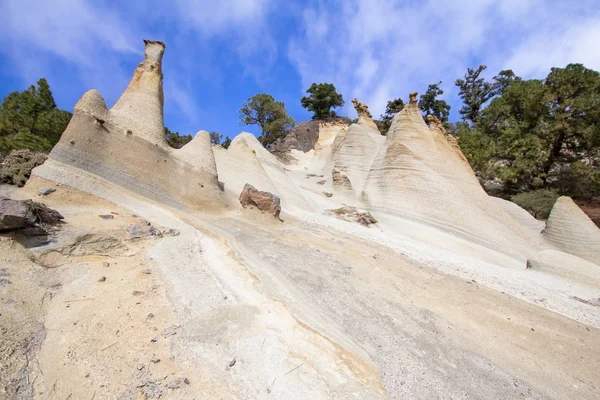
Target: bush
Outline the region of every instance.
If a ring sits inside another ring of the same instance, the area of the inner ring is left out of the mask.
[[[541,189],[539,190],[521,193],[511,197],[511,201],[515,203],[526,210],[536,218],[539,219],[547,219],[555,202],[560,195],[556,190]]]
[[[556,180],[552,182],[552,186],[557,188],[560,192],[571,196],[575,198],[589,200],[596,196],[600,195],[600,171],[592,166],[581,161],[577,161],[562,168],[557,175]]]
[[[39,152],[49,152],[56,142],[52,142],[45,138],[27,131],[21,131],[21,132],[4,136],[0,136],[0,154],[7,154],[14,150],[26,149]]]
[[[47,157],[45,154],[31,151],[29,150],[13,150],[4,160],[2,165],[0,167],[0,183],[4,183],[22,186],[26,183],[30,176],[32,169],[39,165],[43,164]]]

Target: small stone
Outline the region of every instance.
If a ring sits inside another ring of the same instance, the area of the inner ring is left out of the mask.
[[[236,359],[234,358],[231,362],[230,360],[229,367],[233,367],[236,363]]]
[[[41,195],[45,196],[50,194],[56,191],[56,189],[54,188],[41,188],[38,190],[38,194]]]
[[[132,292],[132,295],[135,296],[140,296],[144,294],[144,292],[135,290],[135,291]]]
[[[324,185],[326,182],[326,180],[320,180],[322,181],[318,181],[317,184],[322,185]]]
[[[189,379],[186,377],[185,379],[184,377],[184,382],[185,384],[189,385],[190,383]]]
[[[110,265],[110,263],[105,261],[106,262],[102,262],[103,267],[109,267]]]
[[[141,371],[142,370],[144,369],[144,365],[142,364],[138,364],[136,367],[136,369]]]
[[[150,313],[147,315],[147,319],[150,319],[154,318],[154,314],[152,313]]]
[[[327,197],[329,198],[333,196],[333,194],[329,192],[323,191],[322,193]]]
[[[104,276],[103,276],[97,281],[100,282],[104,282],[106,281],[106,277]]]
[[[145,274],[150,275],[152,273],[150,269],[145,269],[141,271],[144,275]]]
[[[73,145],[75,144],[75,141],[74,140],[70,140],[70,144]]]
[[[148,397],[143,391],[139,391],[136,396],[136,400],[147,400],[148,398]]]
[[[103,215],[99,215],[97,216],[103,219],[112,219],[115,217],[111,214],[107,214]]]
[[[152,361],[151,362],[155,364],[160,362],[161,361],[160,358],[154,358],[150,360]]]
[[[166,387],[169,389],[177,389],[181,388],[182,383],[190,384],[186,382],[187,378],[183,378],[179,377],[177,378],[176,378],[167,384]]]

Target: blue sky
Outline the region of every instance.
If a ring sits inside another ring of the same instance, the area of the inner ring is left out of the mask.
[[[388,100],[399,97],[407,98],[410,91],[424,92],[428,84],[443,81],[444,96],[452,106],[451,121],[458,118],[459,101],[453,82],[470,67],[487,64],[489,76],[509,67],[519,76],[543,78],[552,66],[563,67],[572,61],[600,71],[600,10],[597,0],[418,0],[321,1],[233,0],[114,1],[108,0],[51,1],[1,0],[0,5],[0,96],[23,89],[41,77],[48,78],[59,107],[69,110],[86,90],[94,88],[101,92],[110,107],[117,100],[143,56],[143,39],[163,40],[167,46],[164,59],[165,121],[171,130],[189,134],[204,129],[233,137],[243,130],[257,133],[256,128],[240,126],[237,111],[246,99],[257,93],[267,92],[283,103],[297,122],[311,117],[300,105],[300,99],[312,82],[333,82],[347,102],[341,114],[356,117],[350,101],[355,97],[368,104],[374,116],[382,113]]]

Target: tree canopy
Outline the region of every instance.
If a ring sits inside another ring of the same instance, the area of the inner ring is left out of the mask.
[[[221,144],[221,140],[223,136],[223,135],[213,131],[214,132],[210,132],[210,137],[211,143],[215,145],[219,145]]]
[[[334,108],[340,108],[345,104],[342,95],[337,92],[335,86],[330,83],[321,83],[319,84],[313,83],[306,92],[310,95],[301,98],[302,107],[313,113],[312,120],[321,120],[336,116],[336,112],[331,109]]]
[[[192,136],[190,134],[184,135],[180,135],[179,132],[173,132],[168,129],[170,128],[165,127],[165,138],[169,146],[173,148],[179,149],[181,148],[192,140]]]
[[[12,150],[25,149],[47,152],[57,143],[68,124],[72,115],[70,112],[58,109],[46,78],[41,78],[36,84],[21,92],[16,91],[9,94],[4,98],[0,107],[0,153],[7,154]]]
[[[398,98],[387,102],[386,108],[384,113],[380,115],[380,120],[376,120],[375,122],[379,130],[382,135],[386,135],[391,125],[392,120],[395,115],[402,110],[404,106],[404,101],[400,98]]]
[[[221,144],[222,147],[226,149],[228,149],[231,143],[231,140],[228,135],[223,142]]]
[[[460,88],[459,95],[463,102],[463,106],[459,112],[463,119],[472,123],[477,123],[484,105],[494,97],[502,93],[505,88],[511,83],[516,80],[520,80],[520,78],[516,77],[512,70],[506,70],[500,71],[498,75],[493,77],[492,81],[487,81],[480,74],[487,69],[487,65],[481,65],[476,69],[469,68],[463,79],[457,79],[454,84]]]
[[[239,115],[243,125],[258,125],[261,130],[261,135],[257,138],[266,148],[278,139],[287,135],[291,130],[296,122],[288,113],[283,102],[276,101],[271,95],[262,93],[254,96],[247,100],[239,111]]]
[[[451,106],[444,100],[440,100],[436,97],[443,95],[444,91],[438,86],[442,83],[441,81],[437,83],[429,85],[427,90],[424,94],[420,96],[419,106],[424,115],[424,116],[431,115],[436,116],[442,123],[447,124]]]
[[[504,85],[499,96],[493,99],[487,107],[481,111],[474,128],[464,130],[459,135],[459,144],[476,171],[485,178],[498,178],[505,184],[508,194],[540,188],[554,188],[567,195],[585,198],[600,194],[600,74],[579,64],[570,64],[563,68],[553,68],[544,80],[523,80],[512,77],[509,83]]]

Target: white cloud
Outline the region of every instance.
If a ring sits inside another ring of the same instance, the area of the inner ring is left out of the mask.
[[[589,68],[600,70],[600,53],[597,49],[600,36],[600,18],[591,18],[582,17],[578,22],[554,30],[550,29],[536,33],[519,45],[512,55],[504,64],[506,68],[511,68],[519,75],[527,77],[542,77],[548,74],[551,67],[563,67],[569,63],[582,63]]]
[[[330,3],[312,2],[302,18],[302,32],[291,39],[288,46],[288,58],[298,71],[302,79],[302,91],[313,82],[333,82],[346,99],[356,97],[369,105],[375,116],[384,110],[387,101],[400,96],[406,100],[410,91],[424,91],[428,84],[442,80],[446,99],[456,93],[454,80],[463,75],[468,67],[487,64],[490,76],[504,68],[512,68],[519,74],[543,77],[551,66],[563,66],[570,62],[582,62],[589,67],[599,69],[600,54],[593,49],[600,34],[600,11],[593,7],[593,2],[584,0],[576,2],[558,1],[550,3],[539,0],[421,1],[349,0],[334,6]],[[324,38],[319,28],[310,25],[329,26],[328,34]],[[352,115],[351,106],[347,101],[347,112]]]
[[[169,76],[165,81],[165,103],[170,110],[194,123],[200,111],[189,88],[190,78],[203,73],[218,84],[223,74],[219,68],[217,57],[222,57],[223,49],[213,46],[213,42],[223,44],[225,50],[237,55],[240,60],[250,60],[259,52],[261,63],[274,63],[277,46],[265,29],[265,18],[272,0],[177,0],[172,3],[156,0],[116,3],[88,0],[2,0],[0,4],[2,19],[0,26],[1,52],[11,64],[6,69],[29,84],[44,76],[52,82],[64,79],[65,67],[72,75],[71,80],[77,80],[86,88],[96,88],[103,94],[109,106],[116,101],[132,76],[132,68],[143,56],[142,38],[164,40],[171,39],[166,48],[177,48],[181,51],[176,58],[167,53]],[[247,74],[261,75],[252,62],[247,62]]]

